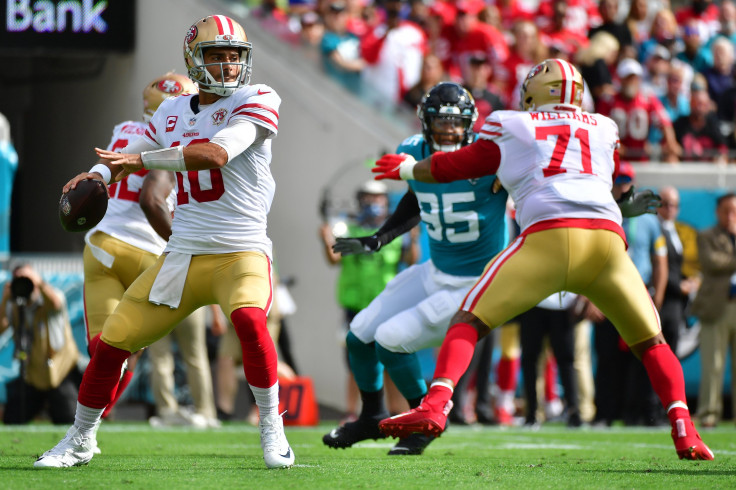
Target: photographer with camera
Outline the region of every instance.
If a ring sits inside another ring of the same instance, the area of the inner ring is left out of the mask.
[[[14,328],[15,357],[20,363],[20,376],[7,385],[8,398],[3,418],[4,424],[20,424],[29,422],[39,414],[47,401],[49,415],[53,424],[68,424],[73,423],[77,397],[76,366],[79,355],[72,333],[64,294],[44,281],[38,273],[27,263],[13,268],[12,279],[5,284],[0,307],[0,333],[9,327]]]

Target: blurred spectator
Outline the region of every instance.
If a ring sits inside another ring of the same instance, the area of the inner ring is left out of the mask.
[[[486,5],[478,14],[478,19],[481,23],[489,25],[495,28],[497,31],[502,33],[503,29],[503,25],[501,21],[500,13],[497,7],[493,5]]]
[[[452,80],[461,80],[466,79],[470,57],[476,54],[484,54],[494,66],[503,63],[509,55],[507,43],[502,33],[492,26],[478,21],[477,15],[482,7],[482,3],[463,0],[457,3],[457,13],[453,25],[443,27],[441,36],[447,49],[437,55],[444,56],[443,63],[448,74]]]
[[[301,44],[310,48],[315,48],[320,46],[324,32],[324,25],[319,15],[312,11],[310,11],[301,15],[300,21],[301,25],[300,36]]]
[[[680,237],[681,229],[684,236],[693,234],[695,230],[683,223],[677,221],[679,210],[680,200],[679,193],[676,188],[668,186],[661,188],[658,192],[662,199],[662,206],[657,210],[663,235],[666,239],[667,251],[668,277],[660,317],[663,335],[673,351],[676,353],[679,341],[679,331],[685,327],[686,319],[685,309],[688,303],[690,295],[696,292],[700,281],[695,277],[686,277],[683,272],[684,244]]]
[[[672,122],[683,116],[688,116],[690,112],[690,104],[689,95],[689,90],[685,91],[684,74],[685,70],[681,63],[672,63],[667,78],[665,94],[659,98],[663,106],[667,112]]]
[[[514,40],[506,60],[494,67],[493,83],[498,89],[508,107],[520,83],[525,79],[531,68],[547,57],[545,47],[540,41],[539,33],[535,24],[529,21],[519,21],[513,27],[511,33]]]
[[[47,405],[52,424],[69,424],[74,421],[79,374],[76,368],[79,353],[72,333],[64,294],[44,281],[35,269],[26,263],[13,268],[11,280],[5,282],[0,307],[0,332],[4,332],[9,326],[13,328],[15,347],[14,357],[20,362],[20,376],[7,385],[8,398],[3,417],[4,424],[22,424],[31,422]]]
[[[644,94],[641,89],[641,83],[643,72],[641,65],[633,59],[628,58],[620,61],[616,72],[621,83],[620,91],[612,97],[602,98],[599,102],[597,108],[599,112],[612,118],[618,125],[621,145],[620,154],[622,160],[637,161],[651,160],[652,150],[648,140],[651,127],[658,127],[662,132],[661,159],[665,161],[677,161],[677,157],[681,151],[677,142],[670,119],[659,100],[652,94]]]
[[[612,69],[616,64],[619,52],[619,43],[613,35],[605,31],[599,31],[591,37],[589,46],[577,52],[575,62],[590,90],[591,95],[595,102],[602,97],[612,97],[615,93],[615,89],[611,75]]]
[[[575,304],[577,295],[570,293],[558,293],[547,298],[538,305],[519,316],[521,327],[521,362],[526,403],[526,425],[534,426],[538,423],[536,416],[538,403],[536,383],[538,362],[543,350],[545,338],[548,338],[558,367],[560,379],[563,388],[568,418],[567,425],[571,427],[578,427],[582,424],[578,407],[577,383],[574,368],[575,341],[574,332],[575,322],[572,316],[572,310]]]
[[[720,3],[719,26],[718,33],[709,39],[703,47],[709,50],[712,43],[717,39],[722,37],[728,39],[732,44],[736,44],[736,3],[731,0],[725,0]]]
[[[346,4],[348,17],[347,24],[347,31],[362,39],[377,22],[376,13],[374,6],[368,6],[367,0],[344,0]]]
[[[10,127],[9,123],[6,117],[0,113],[0,256],[9,254],[10,250],[10,222],[11,200],[14,177],[18,164],[18,156],[11,140]]]
[[[417,106],[420,102],[423,96],[434,86],[446,78],[442,63],[439,57],[430,53],[425,56],[423,61],[421,75],[419,82],[408,91],[404,96],[403,100],[412,110],[416,110]]]
[[[540,0],[536,15],[536,22],[542,32],[549,32],[553,30],[564,29],[564,31],[571,33],[576,37],[583,37],[587,38],[589,30],[594,27],[600,25],[602,21],[596,0]],[[561,9],[560,3],[565,3],[565,8]],[[561,15],[561,19],[557,17]],[[559,23],[557,27],[554,26]]]
[[[640,41],[638,58],[642,63],[649,57],[650,53],[656,46],[661,45],[667,48],[673,57],[680,49],[678,45],[679,27],[672,11],[665,8],[656,12],[651,23],[651,28],[644,40]]]
[[[698,254],[703,276],[702,284],[692,305],[692,312],[701,320],[700,341],[701,375],[697,414],[703,427],[715,427],[723,415],[722,389],[724,370],[729,350],[733,363],[736,358],[736,280],[736,201],[736,195],[731,192],[718,198],[716,210],[717,225],[700,233],[698,237]],[[731,376],[731,394],[736,393],[736,376]]]
[[[707,91],[702,89],[691,91],[690,112],[689,116],[683,116],[674,122],[674,129],[676,137],[682,148],[682,161],[726,163],[728,150],[726,141],[720,131],[718,119],[714,110],[713,102],[710,98]]]
[[[520,21],[533,21],[535,16],[535,12],[529,8],[530,4],[523,0],[494,0],[486,2],[493,5],[498,9],[502,29],[505,31],[511,31],[516,23]]]
[[[665,95],[667,88],[667,78],[672,65],[670,52],[663,46],[657,45],[650,53],[645,62],[645,72],[643,82],[646,86],[651,87],[654,94],[660,99]]]
[[[465,81],[464,86],[471,94],[475,100],[476,107],[478,112],[478,117],[472,130],[477,133],[485,122],[485,118],[492,112],[496,110],[504,110],[504,104],[500,96],[490,91],[488,81],[492,74],[492,69],[488,59],[484,55],[480,53],[470,57],[469,64],[468,77]]]
[[[590,29],[587,36],[592,40],[597,33],[601,32],[605,32],[613,36],[618,42],[618,46],[629,46],[633,45],[633,37],[628,24],[618,21],[619,0],[600,0],[599,8],[601,19],[601,24]]]
[[[168,426],[189,425],[202,428],[219,426],[215,409],[212,379],[206,345],[205,309],[200,308],[185,319],[168,335],[151,344],[148,349],[149,358],[151,363],[151,387],[156,408],[156,416],[150,418],[149,423],[153,426]],[[172,348],[172,336],[176,338],[179,353],[186,366],[187,387],[194,403],[194,412],[179,406],[174,377],[175,360]]]
[[[386,16],[385,22],[370,30],[361,41],[361,53],[367,64],[363,72],[363,79],[375,94],[375,104],[389,104],[389,108],[399,104],[406,92],[420,80],[421,67],[427,44],[426,37],[422,30],[414,23],[402,20],[400,16],[403,4],[401,0],[387,0],[384,5]]]
[[[629,29],[629,30],[633,37],[634,44],[639,45],[649,38],[650,24],[648,18],[648,0],[631,0],[629,11],[626,17],[625,22]]]
[[[430,11],[429,2],[422,0],[409,0],[410,9],[407,18],[407,20],[414,23],[426,31],[426,29],[430,15]]]
[[[325,31],[321,41],[321,48],[323,64],[326,73],[339,82],[346,88],[355,94],[361,94],[361,72],[366,65],[360,54],[360,40],[354,34],[347,32],[347,23],[348,17],[345,3],[341,0],[329,3],[325,19]]]
[[[544,17],[538,18],[538,24],[544,25],[542,19],[552,19],[547,27],[540,28],[542,42],[548,47],[555,43],[561,43],[566,46],[565,50],[573,58],[579,49],[587,47],[589,41],[587,36],[588,30],[588,26],[572,28],[566,24],[567,14],[569,7],[569,0],[551,0],[552,10]],[[574,1],[570,3],[578,3]]]
[[[678,59],[689,64],[696,72],[702,72],[708,67],[707,50],[703,49],[703,42],[699,35],[696,21],[692,20],[682,26],[682,38],[685,48],[676,55]]]
[[[734,45],[726,37],[719,37],[711,44],[711,49],[713,60],[713,65],[703,70],[703,74],[707,82],[708,88],[708,93],[717,107],[720,107],[724,99],[725,93],[734,86]]]
[[[719,31],[720,27],[719,14],[719,8],[710,0],[691,0],[690,5],[682,7],[676,11],[676,18],[679,25],[689,25],[694,28],[702,44],[704,44]]]

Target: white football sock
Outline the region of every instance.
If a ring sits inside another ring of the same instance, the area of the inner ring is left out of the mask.
[[[279,386],[277,381],[274,385],[268,388],[261,388],[250,385],[249,386],[253,394],[259,409],[259,415],[262,421],[267,415],[278,415],[278,409],[279,399],[278,395],[279,391]]]
[[[96,427],[100,421],[105,408],[98,409],[87,407],[78,402],[77,405],[74,424],[84,435],[89,436],[95,435]]]

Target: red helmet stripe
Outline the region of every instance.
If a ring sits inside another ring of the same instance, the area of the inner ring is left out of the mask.
[[[556,60],[563,74],[563,88],[562,92],[561,103],[574,104],[576,88],[575,83],[575,70],[572,64],[564,60]]]
[[[560,103],[565,103],[565,99],[567,86],[567,74],[566,74],[563,60],[555,59],[554,61],[557,63],[560,69],[562,78],[562,82],[560,98]]]
[[[223,27],[224,27],[221,19],[219,15],[214,15],[213,18],[216,24],[218,29],[218,33],[221,35],[225,34]]]
[[[214,15],[213,18],[217,24],[219,35],[233,35],[235,34],[234,30],[234,26],[232,20],[228,17],[220,15]]]

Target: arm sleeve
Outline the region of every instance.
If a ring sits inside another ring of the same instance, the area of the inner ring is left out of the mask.
[[[437,182],[449,182],[462,179],[477,178],[487,175],[492,175],[496,173],[499,167],[501,159],[500,147],[492,140],[480,139],[475,142],[456,151],[448,153],[435,153],[431,158],[431,173]]]
[[[222,147],[228,153],[228,162],[240,154],[253,144],[257,139],[261,138],[265,139],[270,134],[268,130],[249,121],[243,118],[234,118],[226,127],[216,133],[210,142]]]
[[[137,138],[129,144],[124,148],[119,151],[122,153],[135,154],[139,154],[143,152],[148,151],[156,150],[161,148],[161,146],[152,143],[152,141],[145,138],[141,137]]]
[[[393,214],[387,220],[376,233],[375,236],[383,246],[389,243],[397,237],[405,233],[415,226],[421,221],[420,216],[420,209],[416,195],[409,190],[402,198]]]

